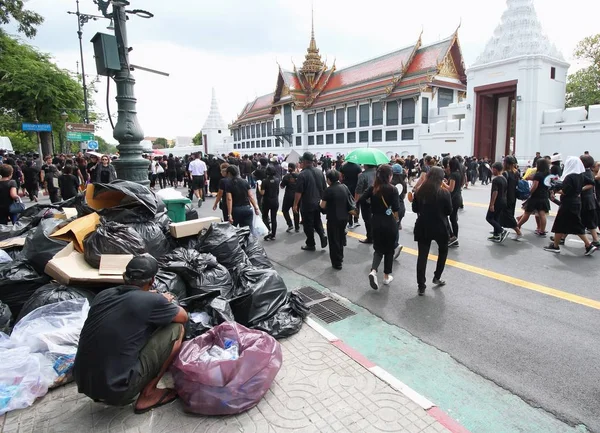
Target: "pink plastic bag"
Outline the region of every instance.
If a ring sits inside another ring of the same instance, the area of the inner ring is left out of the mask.
[[[255,406],[269,389],[282,364],[282,353],[280,345],[274,338],[262,331],[248,329],[236,322],[224,322],[204,334],[184,343],[179,354],[175,359],[171,367],[176,389],[186,411],[204,415],[229,415],[241,413]],[[239,358],[235,360],[201,360],[203,354],[215,345],[225,348],[225,338],[238,342],[239,350]]]

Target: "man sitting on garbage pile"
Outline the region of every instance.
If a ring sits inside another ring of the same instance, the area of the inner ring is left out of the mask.
[[[139,393],[134,412],[143,413],[172,401],[178,396],[174,390],[157,388],[158,383],[180,349],[184,334],[184,325],[188,319],[186,311],[172,303],[173,295],[150,292],[158,267],[156,260],[148,254],[132,258],[123,274],[125,285],[105,290],[99,293],[91,303],[89,314],[82,330],[74,367],[74,376],[80,392],[97,401],[116,406],[131,404]]]

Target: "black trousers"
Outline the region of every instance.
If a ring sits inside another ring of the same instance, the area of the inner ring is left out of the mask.
[[[314,236],[315,231],[322,239],[325,235],[321,217],[320,209],[316,208],[313,210],[301,210],[302,216],[304,232],[306,236],[306,246],[311,247],[315,247],[316,245]]]
[[[293,218],[293,224],[292,219],[289,214],[293,206],[294,197],[288,198],[290,199],[284,197],[282,208],[282,212],[288,227],[293,227],[297,230],[299,230],[300,224],[300,215],[292,212]]]
[[[451,226],[451,233],[453,236],[458,238],[458,233],[459,229],[458,222],[458,213],[460,206],[460,202],[453,202],[452,204],[453,208],[452,212],[449,217]],[[457,184],[455,187],[459,187]]]
[[[418,286],[421,288],[426,286],[426,270],[428,258],[431,246],[432,240],[420,240],[418,243],[417,277]],[[437,264],[434,277],[440,279],[444,270],[446,261],[448,254],[448,240],[446,239],[436,240],[439,250]]]
[[[373,259],[371,269],[377,271],[380,264],[383,258],[384,264],[384,274],[388,275],[392,274],[393,260],[394,250],[383,253],[376,251],[374,251],[373,255]]]
[[[371,206],[370,203],[360,202],[360,210],[365,227],[367,240],[372,241],[373,237],[372,236],[372,226],[371,222],[372,218]]]
[[[344,255],[343,249],[346,244],[346,237],[345,228],[348,221],[342,220],[344,221],[327,220],[327,233],[329,245],[329,249],[331,264],[334,266],[342,266]]]
[[[263,199],[262,216],[263,221],[271,234],[274,238],[276,236],[277,226],[277,213],[279,206],[278,202],[273,203],[269,203],[268,201]],[[268,219],[270,215],[270,220]]]
[[[495,209],[495,212],[488,211],[486,215],[486,220],[494,229],[494,235],[497,236],[502,234],[504,229],[500,223],[500,219],[503,209]]]

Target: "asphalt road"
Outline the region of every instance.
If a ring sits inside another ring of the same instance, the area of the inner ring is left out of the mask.
[[[406,247],[394,269],[394,283],[377,291],[370,290],[367,277],[372,256],[372,248],[357,241],[364,233],[364,225],[352,231],[345,253],[344,270],[338,271],[331,268],[327,249],[307,252],[300,249],[305,239],[303,233],[285,233],[286,225],[282,216],[278,217],[279,229],[276,242],[265,242],[265,247],[272,260],[313,280],[370,311],[390,324],[403,328],[423,341],[447,353],[466,367],[520,397],[535,407],[542,408],[571,425],[584,424],[592,431],[600,431],[600,365],[600,329],[600,293],[597,282],[599,274],[600,252],[591,257],[583,257],[583,243],[569,239],[560,256],[542,250],[549,239],[539,239],[532,233],[536,226],[533,217],[524,228],[525,238],[518,243],[510,238],[500,245],[487,241],[491,227],[484,221],[490,187],[477,186],[463,192],[466,210],[459,212],[460,248],[450,250],[448,265],[443,277],[448,283],[443,289],[428,288],[425,297],[417,297],[415,243],[412,236],[415,216],[409,209],[403,223],[400,242]],[[220,211],[212,212],[213,199],[209,198],[200,211],[201,216],[221,216]],[[432,278],[434,262],[428,264],[428,281]],[[547,222],[550,231],[553,217]],[[434,246],[431,253],[436,254],[438,249]]]
[[[364,232],[364,226],[351,231],[357,235],[348,238],[343,271],[337,271],[331,268],[327,249],[310,252],[300,251],[305,239],[303,233],[285,233],[286,225],[283,217],[279,215],[277,241],[264,243],[272,260],[316,281],[370,311],[387,322],[405,329],[423,341],[447,353],[471,370],[517,395],[535,407],[540,407],[570,424],[583,424],[593,431],[600,431],[600,368],[598,364],[600,357],[600,332],[597,325],[600,319],[600,295],[596,281],[599,274],[600,255],[584,257],[583,243],[568,240],[560,256],[546,252],[542,248],[550,240],[537,238],[533,233],[535,226],[533,218],[524,227],[525,238],[518,243],[510,238],[500,245],[487,241],[491,227],[485,221],[486,204],[489,197],[489,187],[477,186],[464,192],[465,210],[459,213],[460,247],[450,251],[449,259],[454,266],[447,266],[444,277],[448,285],[441,289],[432,289],[430,284],[425,297],[417,297],[415,243],[412,236],[415,215],[408,211],[403,223],[401,242],[408,252],[402,254],[394,269],[395,280],[389,288],[384,286],[378,293],[369,288],[367,276],[372,256],[372,248],[357,241]],[[201,215],[221,215],[212,211],[212,198],[201,209]],[[434,262],[428,263],[428,280],[432,278]],[[550,230],[552,221],[551,216],[547,225]]]

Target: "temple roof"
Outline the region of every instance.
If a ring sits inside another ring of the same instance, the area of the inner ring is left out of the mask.
[[[542,27],[538,19],[532,0],[507,0],[507,8],[501,18],[501,22],[496,28],[493,35],[487,44],[483,52],[478,58],[473,66],[481,65],[526,55],[544,55],[564,62],[562,54],[543,32]]]
[[[313,75],[314,80],[309,83],[304,72],[309,56],[300,70],[289,71],[279,68],[275,92],[258,98],[246,106],[234,125],[273,118],[279,106],[291,102],[299,109],[317,109],[367,98],[383,100],[409,96],[417,94],[429,87],[446,87],[466,91],[466,77],[463,59],[458,39],[458,29],[452,36],[437,42],[423,46],[420,35],[415,43],[406,47],[340,70],[321,64],[321,69]],[[309,51],[316,49],[313,29]],[[437,80],[438,76],[446,79]]]
[[[209,114],[206,120],[202,129],[204,130],[211,129],[221,129],[219,130],[227,129],[227,123],[223,119],[220,113],[218,106],[215,89],[213,87],[212,91],[212,95],[211,106]]]

